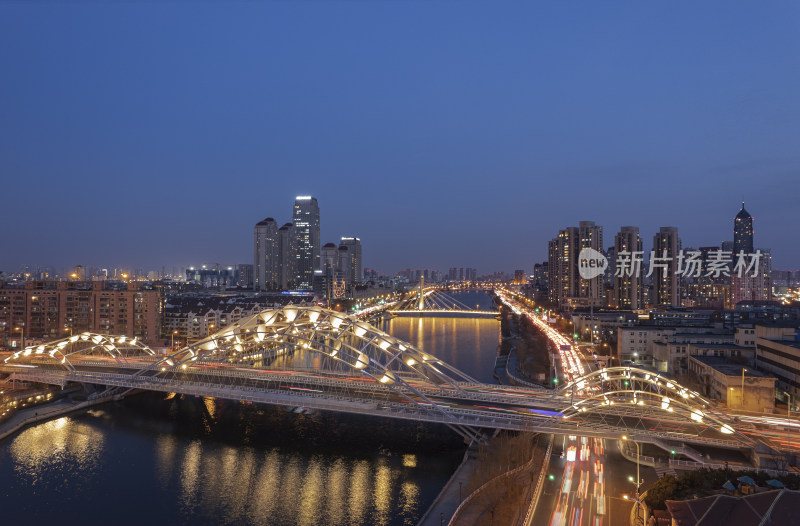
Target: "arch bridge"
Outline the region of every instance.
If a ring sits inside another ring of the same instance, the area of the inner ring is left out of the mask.
[[[289,306],[261,311],[181,349],[160,354],[135,338],[86,333],[19,350],[0,361],[0,370],[21,379],[64,386],[70,382],[107,387],[106,394],[138,389],[369,415],[445,424],[469,441],[479,436],[482,429],[503,429],[617,438],[624,433],[642,441],[674,441],[711,444],[731,448],[752,447],[753,441],[736,430],[733,422],[699,394],[658,375],[631,367],[616,367],[593,372],[554,390],[483,384],[441,360],[352,316],[316,306]]]

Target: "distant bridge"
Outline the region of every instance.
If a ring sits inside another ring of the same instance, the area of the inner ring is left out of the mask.
[[[415,295],[391,307],[388,312],[395,316],[432,317],[456,317],[479,318],[496,318],[500,315],[498,310],[482,310],[477,307],[473,308],[440,289],[436,287],[425,288],[423,279],[421,279]]]
[[[174,352],[160,355],[134,338],[86,333],[20,350],[0,361],[0,370],[22,380],[66,386],[70,382],[107,387],[103,394],[139,389],[378,416],[445,424],[468,440],[478,437],[482,428],[557,433],[613,438],[626,434],[642,441],[712,444],[733,449],[752,446],[752,441],[735,430],[733,421],[698,394],[656,374],[629,367],[603,369],[577,379],[556,390],[503,386],[480,383],[439,359],[356,318],[316,306],[289,306],[264,311],[239,321],[206,338]]]

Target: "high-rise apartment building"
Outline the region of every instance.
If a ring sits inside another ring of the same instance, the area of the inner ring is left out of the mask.
[[[641,268],[636,268],[635,262],[642,254],[642,244],[638,227],[632,226],[623,226],[614,239],[614,253],[618,259],[621,253],[626,253],[623,257],[632,263],[621,265],[618,272],[615,272],[614,287],[614,304],[617,308],[634,310],[642,308],[642,279]]]
[[[320,213],[317,199],[310,196],[298,196],[293,207],[293,222],[297,240],[296,273],[296,285],[298,289],[311,290],[313,283],[313,272],[320,267]]]
[[[243,288],[253,288],[254,284],[254,266],[251,264],[238,264],[236,271],[236,283],[238,287]]]
[[[650,266],[652,270],[653,288],[653,302],[658,305],[680,306],[681,302],[678,269],[678,256],[681,249],[681,241],[678,235],[678,227],[661,227],[658,234],[654,235],[653,246],[653,252],[650,259]]]
[[[578,227],[568,227],[559,231],[559,235],[548,243],[548,280],[549,298],[551,302],[564,305],[573,300],[579,299],[585,304],[592,303],[602,305],[604,292],[603,281],[603,274],[588,280],[580,278],[578,257],[581,251],[586,248],[593,249],[604,255],[603,242],[603,228],[590,221],[581,221]]]
[[[537,290],[545,290],[549,286],[548,279],[548,273],[549,262],[544,262],[535,264],[533,274],[534,285]]]
[[[287,223],[278,229],[278,258],[279,262],[278,289],[283,290],[298,288],[297,279],[298,274],[296,266],[298,262],[298,251],[297,240],[295,228],[292,223]]]
[[[359,238],[353,237],[342,237],[340,245],[347,247],[349,255],[349,262],[348,260],[349,269],[348,273],[351,279],[352,283],[359,283],[363,282],[362,246]]]
[[[579,289],[578,257],[580,243],[578,227],[568,227],[559,231],[559,235],[548,243],[549,295],[550,301],[558,305],[563,305],[571,298],[577,296]]]
[[[273,218],[269,217],[255,224],[254,231],[254,239],[253,286],[255,291],[270,291],[279,289],[280,271],[278,253],[278,225]]]
[[[580,221],[578,229],[579,240],[578,255],[582,249],[588,248],[593,249],[600,253],[604,253],[603,234],[603,230],[602,226],[595,225],[594,221]],[[589,280],[581,279],[578,274],[578,292],[577,296],[581,298],[589,298],[596,302],[602,299],[603,293],[603,276],[601,275]],[[576,273],[578,263],[577,258],[575,258]]]

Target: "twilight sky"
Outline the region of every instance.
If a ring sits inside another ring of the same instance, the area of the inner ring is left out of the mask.
[[[389,273],[403,268],[469,266],[484,271],[525,269],[546,258],[546,243],[561,228],[589,219],[604,226],[606,247],[621,225],[639,225],[647,251],[659,226],[677,226],[685,246],[713,245],[731,238],[733,219],[743,198],[754,219],[756,247],[772,248],[775,268],[800,268],[800,7],[797,2],[556,2],[384,1],[130,2],[0,2],[0,270],[17,271],[20,265],[151,267],[252,262],[252,225],[267,216],[289,222],[295,195],[311,194],[320,201],[323,243],[351,234],[362,238],[365,266]]]

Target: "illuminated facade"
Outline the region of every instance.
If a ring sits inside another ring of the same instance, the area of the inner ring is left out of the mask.
[[[735,216],[734,223],[734,255],[741,251],[747,254],[753,253],[753,217],[745,210],[743,201],[741,211]]]
[[[138,283],[133,282],[125,284],[104,282],[29,281],[24,283],[24,288],[0,283],[0,341],[4,340],[13,346],[18,345],[23,332],[25,341],[53,339],[84,331],[91,331],[103,334],[117,334],[135,337],[153,343],[159,339],[160,311],[160,296],[158,291],[141,288]],[[15,327],[23,330],[15,331]]]
[[[641,272],[637,272],[633,268],[631,272],[620,272],[621,275],[615,277],[614,290],[614,305],[620,309],[629,309],[636,310],[642,308],[642,287]],[[623,226],[615,237],[614,242],[614,253],[619,254],[622,252],[627,252],[633,254],[637,252],[641,254],[642,250],[642,244],[638,227],[632,226]]]
[[[676,227],[661,227],[658,234],[654,235],[653,249],[655,261],[651,258],[651,262],[653,285],[653,303],[659,305],[681,306],[679,279],[677,271],[678,255],[681,249],[681,241]]]
[[[563,306],[575,303],[575,299],[581,298],[583,303],[588,305],[589,301],[601,305],[604,292],[602,285],[603,281],[603,275],[587,280],[580,278],[578,257],[582,249],[591,248],[603,254],[603,228],[590,221],[581,221],[578,227],[568,227],[559,231],[559,235],[548,243],[548,280],[549,298],[551,302]]]
[[[737,303],[744,301],[772,300],[771,259],[771,252],[767,249],[759,249],[761,253],[757,271],[745,272],[740,277],[736,271],[731,276],[731,303],[734,308]],[[742,202],[742,208],[734,219],[733,259],[735,261],[741,251],[747,255],[755,253],[754,246],[754,239],[753,218],[745,209]]]
[[[293,207],[293,220],[297,241],[297,251],[295,268],[296,274],[296,288],[307,290],[312,289],[314,271],[320,268],[320,213],[317,199],[309,196],[298,196]]]

